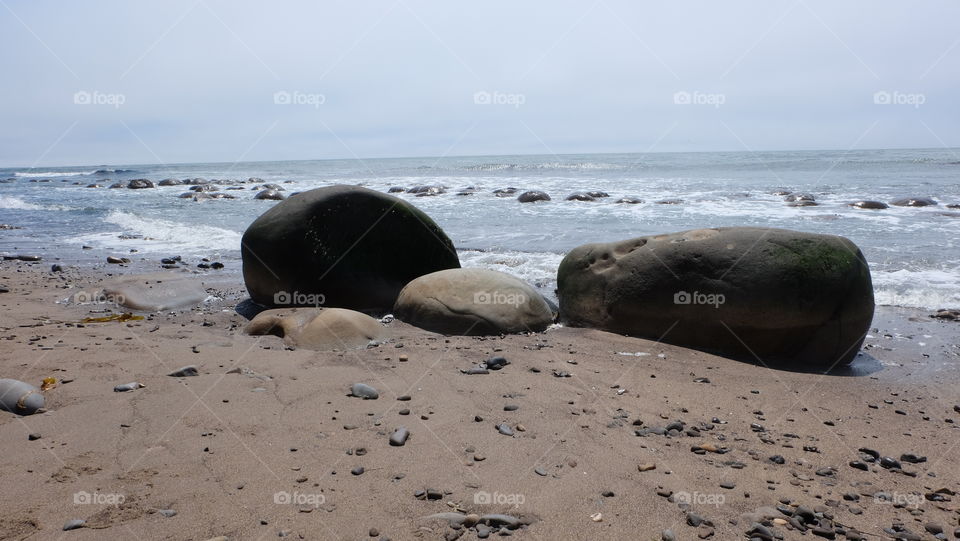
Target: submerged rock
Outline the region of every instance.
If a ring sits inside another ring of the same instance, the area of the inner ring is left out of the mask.
[[[912,197],[908,198],[903,198],[892,201],[890,205],[899,206],[916,207],[933,206],[937,205],[937,202],[928,197]]]
[[[517,200],[522,203],[527,203],[543,201],[550,201],[551,199],[549,195],[545,192],[541,191],[527,191],[518,196]]]

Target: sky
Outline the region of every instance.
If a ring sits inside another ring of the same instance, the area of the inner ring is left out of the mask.
[[[0,166],[14,167],[428,156],[583,153],[959,147],[960,139],[960,35],[956,31],[960,2],[851,1],[655,2],[628,0],[451,2],[406,0],[296,1],[166,0],[162,2],[0,0]]]

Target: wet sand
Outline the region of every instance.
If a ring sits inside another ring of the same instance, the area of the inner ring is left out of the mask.
[[[844,532],[861,531],[870,539],[893,539],[896,523],[925,539],[934,539],[924,525],[937,524],[952,538],[959,522],[954,492],[960,490],[960,411],[960,322],[933,320],[923,311],[879,308],[862,353],[851,368],[829,374],[772,368],[595,330],[554,327],[543,333],[500,338],[444,337],[392,321],[392,340],[372,348],[329,352],[287,349],[279,337],[244,335],[246,320],[233,309],[247,296],[236,276],[195,275],[215,297],[199,308],[151,314],[138,321],[77,324],[84,318],[120,312],[111,304],[57,304],[75,292],[97,286],[106,274],[130,271],[115,266],[50,273],[49,262],[3,261],[0,282],[11,290],[0,295],[0,376],[38,384],[47,376],[61,383],[45,392],[47,412],[23,417],[0,411],[0,539],[271,539],[424,539],[477,538],[477,529],[455,531],[443,521],[421,518],[440,512],[505,513],[530,523],[508,533],[519,539],[660,539],[666,529],[678,539],[744,539],[758,508],[804,505]],[[861,459],[861,447],[901,461],[901,471],[867,463],[867,472],[848,465]],[[505,357],[511,364],[482,376],[460,372],[495,355]],[[376,401],[347,396],[351,384],[368,383],[380,392]],[[388,444],[397,427],[409,428],[411,436],[403,447]],[[188,364],[198,367],[199,376],[179,378],[166,375]],[[812,538],[785,525],[773,524],[785,539]],[[113,392],[116,385],[133,382],[146,386],[130,392]],[[65,522],[84,519],[84,528],[63,532]],[[674,421],[683,421],[681,431],[657,435]],[[899,460],[904,453],[928,457],[916,464]],[[695,527],[688,511],[708,521]],[[497,432],[503,422],[514,435]],[[420,490],[440,498],[417,498]]]

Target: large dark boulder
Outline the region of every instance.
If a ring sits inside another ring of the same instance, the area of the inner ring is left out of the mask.
[[[823,368],[849,363],[857,353],[872,319],[875,304],[869,268],[857,245],[842,237],[764,228],[721,228],[690,231],[577,247],[564,258],[557,273],[561,320],[572,326],[592,327],[732,356],[768,361],[792,361],[807,367]]]
[[[414,278],[436,271],[460,266],[453,244],[437,224],[424,213],[401,199],[361,187],[340,185],[311,190],[293,195],[273,207],[254,221],[243,235],[241,250],[245,283],[252,299],[259,304],[270,306],[316,304],[372,312],[385,312],[391,309],[400,290]]]
[[[440,270],[413,280],[401,291],[392,313],[403,322],[431,331],[451,335],[494,335],[544,331],[553,321],[553,312],[543,297],[529,284],[518,278],[499,271],[475,268]]]

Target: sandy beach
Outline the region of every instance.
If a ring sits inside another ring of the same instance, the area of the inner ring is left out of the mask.
[[[389,341],[364,349],[323,352],[288,349],[277,336],[245,336],[246,319],[234,311],[247,294],[240,280],[211,273],[193,275],[213,296],[199,308],[146,315],[142,320],[79,324],[83,318],[121,312],[114,305],[59,303],[78,290],[96,288],[107,275],[133,270],[110,265],[50,272],[50,262],[3,261],[0,282],[10,291],[0,294],[0,375],[38,385],[49,376],[59,382],[44,393],[47,412],[21,417],[5,412],[0,417],[0,467],[5,489],[0,496],[0,538],[7,539],[305,539],[471,539],[478,529],[454,529],[445,520],[423,518],[438,513],[508,514],[522,524],[492,534],[528,539],[742,539],[753,523],[766,519],[784,539],[811,538],[787,524],[788,512],[813,513],[851,539],[934,539],[932,531],[960,537],[954,492],[958,490],[958,322],[937,320],[920,311],[879,307],[862,353],[849,369],[828,375],[768,368],[669,345],[592,330],[553,326],[545,332],[499,338],[446,337],[392,321]],[[487,374],[468,375],[460,372],[497,355],[510,363]],[[376,401],[349,396],[351,385],[362,381],[380,391]],[[896,460],[900,468],[864,460],[862,447]],[[390,445],[389,437],[402,426],[411,434],[403,446]],[[189,364],[198,368],[196,377],[170,377],[170,373]],[[134,381],[145,387],[114,393],[114,386]],[[85,520],[82,528],[62,531],[70,520]]]

